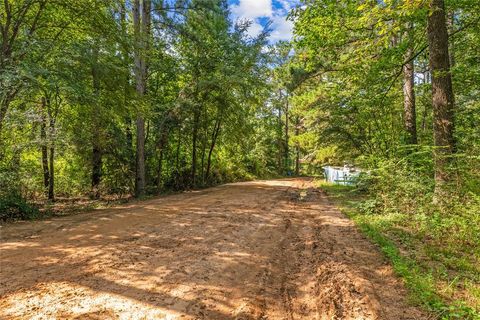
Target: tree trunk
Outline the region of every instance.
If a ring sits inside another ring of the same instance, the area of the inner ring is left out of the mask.
[[[205,178],[208,182],[209,175],[210,177],[211,163],[211,159],[216,142],[220,131],[221,125],[220,119],[217,119],[217,120],[214,127],[214,131],[212,135],[212,138],[209,150],[207,161],[207,166],[206,171]]]
[[[444,190],[444,186],[453,180],[452,168],[453,162],[453,155],[455,151],[454,130],[454,97],[450,69],[449,45],[445,9],[443,0],[432,0],[430,5],[431,13],[428,18],[429,63],[432,76],[432,95],[433,117],[434,140],[435,148],[434,152],[435,168],[435,188],[436,200],[440,199]]]
[[[125,131],[126,142],[126,146],[128,158],[128,164],[129,168],[133,173],[135,164],[133,160],[134,159],[133,140],[132,124],[132,120],[128,106],[128,102],[130,98],[130,73],[126,72],[124,80],[124,89],[123,106],[127,115],[126,115],[124,119],[126,128]],[[120,22],[121,24],[122,36],[127,37],[127,19],[126,4],[126,0],[120,2]],[[122,57],[123,63],[125,70],[129,70],[129,49],[128,45],[122,43]]]
[[[283,174],[282,164],[283,152],[284,146],[283,148],[283,143],[284,141],[282,137],[283,135],[282,112],[282,108],[280,104],[278,107],[278,129],[277,134],[278,152],[277,161],[278,169],[278,174]],[[281,101],[282,94],[281,96],[281,90],[279,90],[279,95]]]
[[[49,171],[50,175],[49,179],[48,198],[50,201],[54,201],[54,182],[55,184],[54,176],[55,178],[54,171],[54,149],[53,142],[51,148],[50,146],[49,163],[50,166]]]
[[[289,110],[288,97],[288,93],[286,97],[285,96],[286,101],[285,110],[285,146],[284,150],[285,154],[285,165],[284,163],[286,173],[289,174],[289,125]]]
[[[208,140],[208,121],[206,120],[204,121],[203,122],[203,130],[201,146],[201,175],[200,175],[202,179],[201,184],[203,187],[205,184],[205,179],[206,175],[205,170],[205,159],[206,151]],[[204,112],[206,116],[206,111],[204,107],[203,114]]]
[[[99,148],[97,144],[94,144],[92,151],[92,185],[92,195],[95,199],[99,197],[99,186],[101,181],[102,171],[102,152],[100,148]]]
[[[49,179],[50,175],[49,173],[48,154],[47,137],[46,130],[47,126],[46,109],[46,101],[45,97],[42,97],[41,116],[41,125],[40,129],[41,147],[42,159],[43,177],[44,183],[45,193],[48,197]]]
[[[145,122],[143,117],[139,116],[138,115],[136,123],[137,132],[136,147],[136,172],[135,195],[137,197],[142,197],[145,193]]]
[[[92,161],[91,184],[91,194],[94,199],[99,198],[99,187],[102,175],[102,159],[101,136],[100,111],[100,79],[98,71],[98,61],[99,47],[97,42],[93,50],[92,79],[92,83],[95,99],[92,110]]]
[[[163,156],[164,152],[164,148],[163,144],[160,148],[158,164],[157,173],[157,192],[160,192],[162,189],[163,183],[162,172]]]
[[[298,115],[296,118],[295,129],[295,135],[297,138],[297,140],[295,144],[295,155],[296,153],[295,162],[295,175],[298,176],[299,176],[300,163],[300,148],[298,140],[299,132],[300,127],[299,129],[300,123]]]
[[[148,39],[150,34],[151,4],[151,0],[134,0],[133,11],[135,50],[134,58],[135,62],[135,67],[136,89],[138,95],[141,99],[146,93],[146,82],[148,69],[147,64]],[[136,128],[136,168],[135,191],[135,197],[142,197],[145,193],[145,121],[142,110],[137,113]]]
[[[50,96],[45,96],[41,103],[46,107],[46,113],[48,116],[49,129],[48,130],[47,140],[49,147],[49,152],[45,152],[45,154],[48,154],[48,165],[47,170],[44,169],[44,173],[48,170],[49,175],[48,178],[48,188],[47,192],[48,200],[54,201],[54,194],[55,174],[54,170],[55,142],[55,135],[56,137],[55,128],[55,123],[58,110],[58,106],[56,106],[55,111],[52,108]],[[42,151],[42,157],[43,155],[43,149]],[[47,147],[47,144],[44,146]]]
[[[50,122],[50,132],[51,136],[50,140],[49,165],[49,175],[50,173],[49,179],[48,198],[50,201],[54,201],[54,185],[55,181],[54,164],[54,157],[55,149],[54,140],[53,136],[55,135],[55,120],[51,116],[49,120]]]
[[[192,153],[191,174],[191,182],[192,186],[195,186],[196,181],[196,174],[197,152],[197,146],[199,123],[200,113],[195,108],[194,117],[194,122],[192,136]]]
[[[413,60],[412,60],[403,66],[403,83],[404,105],[404,122],[405,130],[407,134],[407,138],[406,140],[407,144],[413,145],[417,144],[416,112],[415,98],[414,85],[414,64]],[[406,57],[408,59],[412,59],[413,51],[410,46],[407,52]]]

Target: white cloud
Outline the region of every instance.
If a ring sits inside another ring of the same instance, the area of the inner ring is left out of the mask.
[[[238,18],[245,19],[254,20],[261,17],[272,17],[272,0],[240,0],[239,5],[233,5],[231,8],[232,13]]]
[[[256,37],[263,31],[263,27],[260,23],[253,21],[252,22],[248,29],[248,35],[254,38],[255,37]]]
[[[292,37],[293,21],[286,21],[286,17],[289,12],[298,2],[298,0],[273,0],[276,2],[272,4],[272,0],[240,0],[238,4],[231,6],[232,18],[235,20],[249,20],[252,22],[247,33],[251,36],[254,37],[259,35],[263,29],[260,18],[269,18],[271,21],[270,29],[272,29],[270,37],[271,42],[275,42],[281,40],[290,40]]]
[[[275,42],[281,40],[290,40],[292,37],[293,26],[293,22],[289,20],[286,20],[286,15],[281,15],[283,16],[277,15],[279,16],[274,16],[272,19],[272,23],[271,27],[272,31],[270,37],[270,41]]]

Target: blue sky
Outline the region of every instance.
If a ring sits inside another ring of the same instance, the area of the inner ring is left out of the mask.
[[[290,40],[292,36],[292,31],[293,23],[286,20],[286,17],[291,8],[298,4],[299,0],[229,0],[230,8],[233,20],[241,19],[246,20],[251,20],[252,24],[249,29],[249,33],[252,37],[258,35],[268,21],[272,22],[270,27],[272,30],[270,37],[270,42],[276,42],[280,40]]]

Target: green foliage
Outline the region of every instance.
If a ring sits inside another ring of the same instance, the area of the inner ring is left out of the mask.
[[[368,193],[358,191],[355,187],[342,186],[320,183],[319,186],[329,194],[348,216],[352,218],[362,231],[379,246],[392,265],[396,273],[401,276],[409,290],[412,302],[421,305],[435,314],[438,319],[477,319],[480,315],[478,308],[480,297],[474,290],[480,281],[477,261],[480,256],[478,249],[478,229],[479,221],[475,211],[470,211],[467,216],[458,217],[459,211],[449,216],[435,213],[433,208],[426,209],[421,203],[408,213],[397,211],[398,206],[391,208],[380,202],[382,198],[371,198]],[[429,214],[425,214],[425,210],[432,210]],[[469,295],[469,300],[465,300],[465,294]],[[466,293],[460,292],[467,289]]]
[[[0,196],[0,221],[6,221],[20,219],[33,219],[38,217],[39,213],[38,209],[30,204],[20,195],[16,193],[8,193]]]
[[[433,125],[437,120],[432,108],[432,87],[428,41],[426,37],[427,19],[431,13],[428,1],[344,1],[320,0],[316,1],[304,1],[304,5],[293,10],[295,55],[288,61],[288,75],[293,83],[292,100],[294,112],[300,117],[304,129],[298,139],[305,151],[305,158],[312,165],[342,165],[346,162],[360,167],[364,172],[358,180],[357,191],[363,193],[362,199],[352,204],[352,216],[365,232],[380,244],[399,274],[404,277],[417,300],[438,314],[438,318],[471,319],[478,317],[479,302],[480,226],[479,206],[480,184],[479,158],[480,134],[478,123],[480,113],[478,48],[480,8],[478,1],[445,1],[451,68],[455,99],[455,149],[448,167],[443,170],[452,178],[448,184],[435,181],[436,168]],[[408,96],[403,90],[404,65],[413,64],[417,145],[408,143],[404,108]],[[334,193],[356,198],[358,194],[346,193],[343,188],[327,186]]]
[[[454,178],[440,198],[435,192],[432,127],[435,121],[432,109],[432,89],[426,31],[430,11],[427,1],[345,1],[329,0],[305,1],[290,13],[294,24],[294,41],[269,45],[266,30],[255,38],[248,35],[249,22],[231,22],[227,1],[220,0],[197,0],[168,3],[152,0],[152,20],[145,47],[137,48],[131,3],[117,0],[47,1],[7,0],[1,3],[0,95],[0,219],[32,218],[39,214],[29,203],[53,201],[55,196],[132,194],[135,186],[137,136],[137,118],[145,120],[145,152],[146,190],[151,194],[171,190],[180,190],[254,178],[298,174],[319,174],[325,164],[353,163],[364,170],[356,185],[365,196],[355,204],[354,219],[383,249],[420,303],[448,318],[473,318],[479,301],[480,185],[480,65],[477,54],[480,50],[479,1],[446,0],[455,102],[455,150],[450,173]],[[418,144],[407,144],[402,83],[403,67],[411,62],[415,71],[414,91],[416,106]],[[145,94],[137,94],[138,68],[133,58],[138,52],[147,65]],[[358,198],[346,186],[327,187],[332,191]]]
[[[368,174],[361,176],[361,182],[375,198],[378,210],[383,212],[386,210],[390,211],[410,213],[411,214],[416,213],[418,208],[428,205],[432,202],[433,190],[433,182],[431,178],[432,166],[430,152],[418,152],[405,158],[396,159],[376,160],[375,166]],[[409,161],[409,159],[415,159],[415,161]]]
[[[0,36],[8,38],[3,43],[0,62],[1,106],[0,111],[0,169],[15,177],[15,187],[27,201],[43,202],[48,197],[73,197],[87,195],[132,194],[135,183],[136,118],[141,113],[146,123],[146,139],[145,146],[147,191],[153,194],[171,189],[178,190],[268,175],[277,172],[278,163],[270,158],[271,154],[278,153],[281,147],[276,141],[279,124],[270,101],[270,64],[278,55],[267,51],[267,32],[253,38],[248,35],[249,22],[231,22],[227,2],[214,0],[166,4],[152,0],[152,27],[144,54],[148,65],[147,93],[140,98],[136,93],[135,68],[133,58],[135,48],[132,8],[126,1],[64,1],[59,3],[48,1],[9,1],[0,13],[9,22],[6,27],[19,25],[19,33],[9,29]],[[24,7],[26,16],[14,14]]]
[[[8,171],[4,168],[0,167],[0,221],[7,221],[21,219],[32,219],[38,217],[39,213],[38,209],[26,201],[25,196],[21,192],[21,185],[18,179],[18,174],[12,174],[9,169]]]

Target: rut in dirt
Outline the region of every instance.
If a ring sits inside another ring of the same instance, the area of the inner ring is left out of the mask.
[[[405,290],[377,249],[357,231],[352,222],[340,213],[319,190],[315,189],[310,179],[285,179],[230,184],[201,191],[169,196],[116,208],[45,221],[12,224],[2,227],[0,285],[0,318],[5,319],[428,319],[427,315],[407,303]]]

